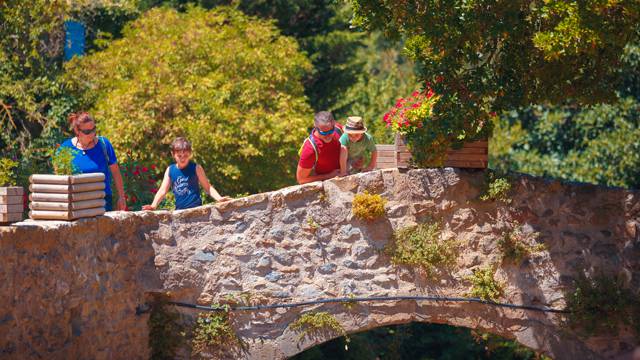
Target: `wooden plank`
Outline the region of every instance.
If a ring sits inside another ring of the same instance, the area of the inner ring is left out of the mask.
[[[467,168],[487,168],[488,163],[487,162],[479,161],[472,161],[452,160],[448,160],[450,161],[445,161],[444,166],[446,167]]]
[[[104,191],[92,191],[88,192],[72,193],[73,194],[65,193],[33,193],[29,195],[30,201],[61,202],[78,201],[96,199],[103,199],[106,195]]]
[[[106,209],[102,208],[93,208],[91,209],[87,209],[72,211],[57,211],[37,210],[33,210],[29,212],[29,218],[36,220],[72,220],[81,218],[92,217],[104,214]]]
[[[0,213],[0,223],[4,223],[5,224],[9,223],[18,222],[22,220],[23,219],[22,214],[23,216],[22,212],[19,212],[15,213]]]
[[[379,151],[395,151],[395,145],[391,144],[378,144],[377,146],[376,144],[376,149]]]
[[[9,205],[5,204],[0,204],[0,213],[22,213],[24,209],[24,205],[21,203],[19,204],[13,204]]]
[[[447,154],[446,159],[445,161],[450,160],[454,160],[473,161],[488,161],[488,155],[486,154]]]
[[[0,195],[6,196],[8,195],[17,196],[21,196],[25,193],[23,187],[12,186],[10,187],[0,187]]]
[[[477,148],[471,148],[451,149],[447,150],[447,154],[487,154],[489,149],[485,148],[479,147]]]
[[[76,210],[92,208],[103,207],[105,206],[106,202],[104,199],[92,199],[94,200],[89,200],[73,202],[31,202],[29,206],[30,210],[61,210],[65,211],[70,210]]]
[[[383,159],[387,159],[387,158],[391,159],[395,159],[396,155],[396,153],[394,152],[390,153],[379,153],[377,158],[379,159],[377,160]]]
[[[462,146],[465,148],[474,148],[483,147],[488,148],[488,141],[477,141],[473,142],[466,143]]]
[[[23,204],[23,195],[0,195],[0,204],[10,204],[8,205],[17,204]]]
[[[46,184],[42,184],[34,183],[29,186],[30,192],[49,193],[71,193],[92,191],[105,189],[105,182],[99,182],[97,183],[86,183],[70,185]]]

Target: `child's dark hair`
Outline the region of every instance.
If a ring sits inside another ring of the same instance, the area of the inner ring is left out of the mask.
[[[171,150],[174,151],[184,151],[184,150],[188,151],[192,151],[192,147],[190,142],[183,137],[177,137],[171,144]]]

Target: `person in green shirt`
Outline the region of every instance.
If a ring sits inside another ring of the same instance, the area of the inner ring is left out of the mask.
[[[341,146],[340,159],[340,172],[341,176],[363,172],[370,171],[376,168],[377,160],[377,152],[375,142],[372,136],[366,132],[366,128],[361,117],[353,116],[348,118],[344,128],[344,132],[340,139]]]

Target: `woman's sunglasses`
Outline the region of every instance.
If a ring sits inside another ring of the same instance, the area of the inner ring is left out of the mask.
[[[89,129],[77,129],[81,132],[86,135],[89,135],[96,132],[96,127],[94,126],[93,128]]]

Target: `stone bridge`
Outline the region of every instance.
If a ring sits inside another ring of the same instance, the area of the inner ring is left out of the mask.
[[[399,171],[391,169],[299,186],[179,212],[114,212],[101,217],[73,222],[24,222],[0,231],[0,358],[93,359],[124,359],[149,358],[147,314],[136,314],[136,308],[148,301],[150,292],[170,292],[173,301],[209,305],[229,294],[250,293],[254,301],[262,304],[285,303],[346,296],[389,296],[410,295],[465,296],[471,287],[468,277],[476,268],[495,266],[495,277],[506,286],[502,302],[561,308],[581,269],[621,276],[634,293],[640,292],[640,192],[578,184],[570,184],[526,176],[512,178],[511,203],[479,200],[484,172],[444,169]],[[623,358],[637,343],[632,332],[625,330],[605,336],[583,339],[563,327],[563,315],[463,302],[391,301],[359,303],[349,309],[340,303],[293,308],[234,313],[232,324],[247,348],[228,357],[259,359],[283,359],[330,339],[333,335],[301,339],[288,326],[303,313],[312,310],[331,312],[349,334],[387,325],[420,322],[441,323],[478,329],[510,338],[557,359]],[[394,265],[383,250],[395,229],[427,221],[439,221],[443,226],[442,237],[456,239],[459,248],[454,267],[429,278],[420,269]],[[519,227],[529,242],[544,244],[545,248],[517,264],[502,261],[498,242],[504,232]],[[351,205],[354,195],[365,190],[388,198],[385,216],[369,223],[352,216]],[[194,310],[182,309],[191,316],[197,315]]]

